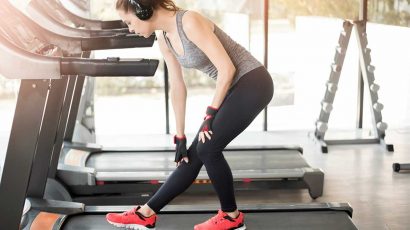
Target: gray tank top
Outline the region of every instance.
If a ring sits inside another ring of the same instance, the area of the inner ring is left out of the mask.
[[[183,30],[182,22],[182,18],[186,10],[181,10],[176,13],[177,30],[182,43],[182,46],[184,51],[183,55],[178,55],[167,37],[165,31],[163,34],[168,47],[182,66],[185,68],[193,68],[201,71],[208,75],[215,80],[217,79],[218,71],[203,51],[198,48],[194,43],[190,41]],[[222,44],[233,63],[236,69],[236,72],[231,86],[237,83],[240,78],[248,72],[263,65],[246,50],[246,49],[236,42],[223,31],[215,25],[214,32]]]

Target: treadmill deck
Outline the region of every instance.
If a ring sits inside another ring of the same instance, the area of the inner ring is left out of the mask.
[[[284,229],[289,230],[355,230],[357,229],[345,212],[341,211],[306,211],[300,212],[297,211],[293,212],[278,212],[256,213],[245,213],[245,224],[249,230],[254,230],[258,229],[265,230],[273,229],[278,230]],[[156,227],[157,230],[178,230],[193,229],[194,225],[202,222],[213,216],[215,214],[160,214],[158,217],[158,221]],[[106,230],[115,230],[122,229],[113,226],[104,220],[106,215],[96,214],[94,215],[81,215],[71,217],[63,229],[78,229],[89,230],[93,229]]]

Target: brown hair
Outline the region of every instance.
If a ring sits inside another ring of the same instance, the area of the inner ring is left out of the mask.
[[[176,11],[180,10],[180,8],[176,6],[174,2],[171,0],[138,0],[140,1],[138,2],[145,6],[151,5],[154,10],[159,8],[157,7],[161,7],[167,10],[176,12]],[[129,1],[130,0],[117,0],[116,5],[116,9],[118,10],[122,10],[128,13],[129,12],[135,12],[135,6],[132,5]]]

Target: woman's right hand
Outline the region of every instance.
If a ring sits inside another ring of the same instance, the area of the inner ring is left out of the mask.
[[[181,137],[178,137],[176,134],[174,137],[174,144],[176,144],[175,162],[177,163],[177,168],[184,160],[187,164],[189,162],[186,145],[187,140],[185,135]]]

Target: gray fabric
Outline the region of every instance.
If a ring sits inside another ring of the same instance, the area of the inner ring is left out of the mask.
[[[171,51],[175,56],[181,65],[186,68],[193,68],[201,71],[208,75],[215,80],[217,79],[218,72],[216,68],[202,50],[201,50],[192,42],[188,39],[183,29],[182,22],[182,18],[186,10],[177,11],[176,17],[177,27],[184,51],[183,55],[178,55],[164,32],[165,41]],[[215,29],[214,32],[222,44],[236,68],[234,79],[231,85],[233,85],[244,75],[250,71],[263,65],[246,50],[246,49],[236,42],[223,31],[215,25]]]

